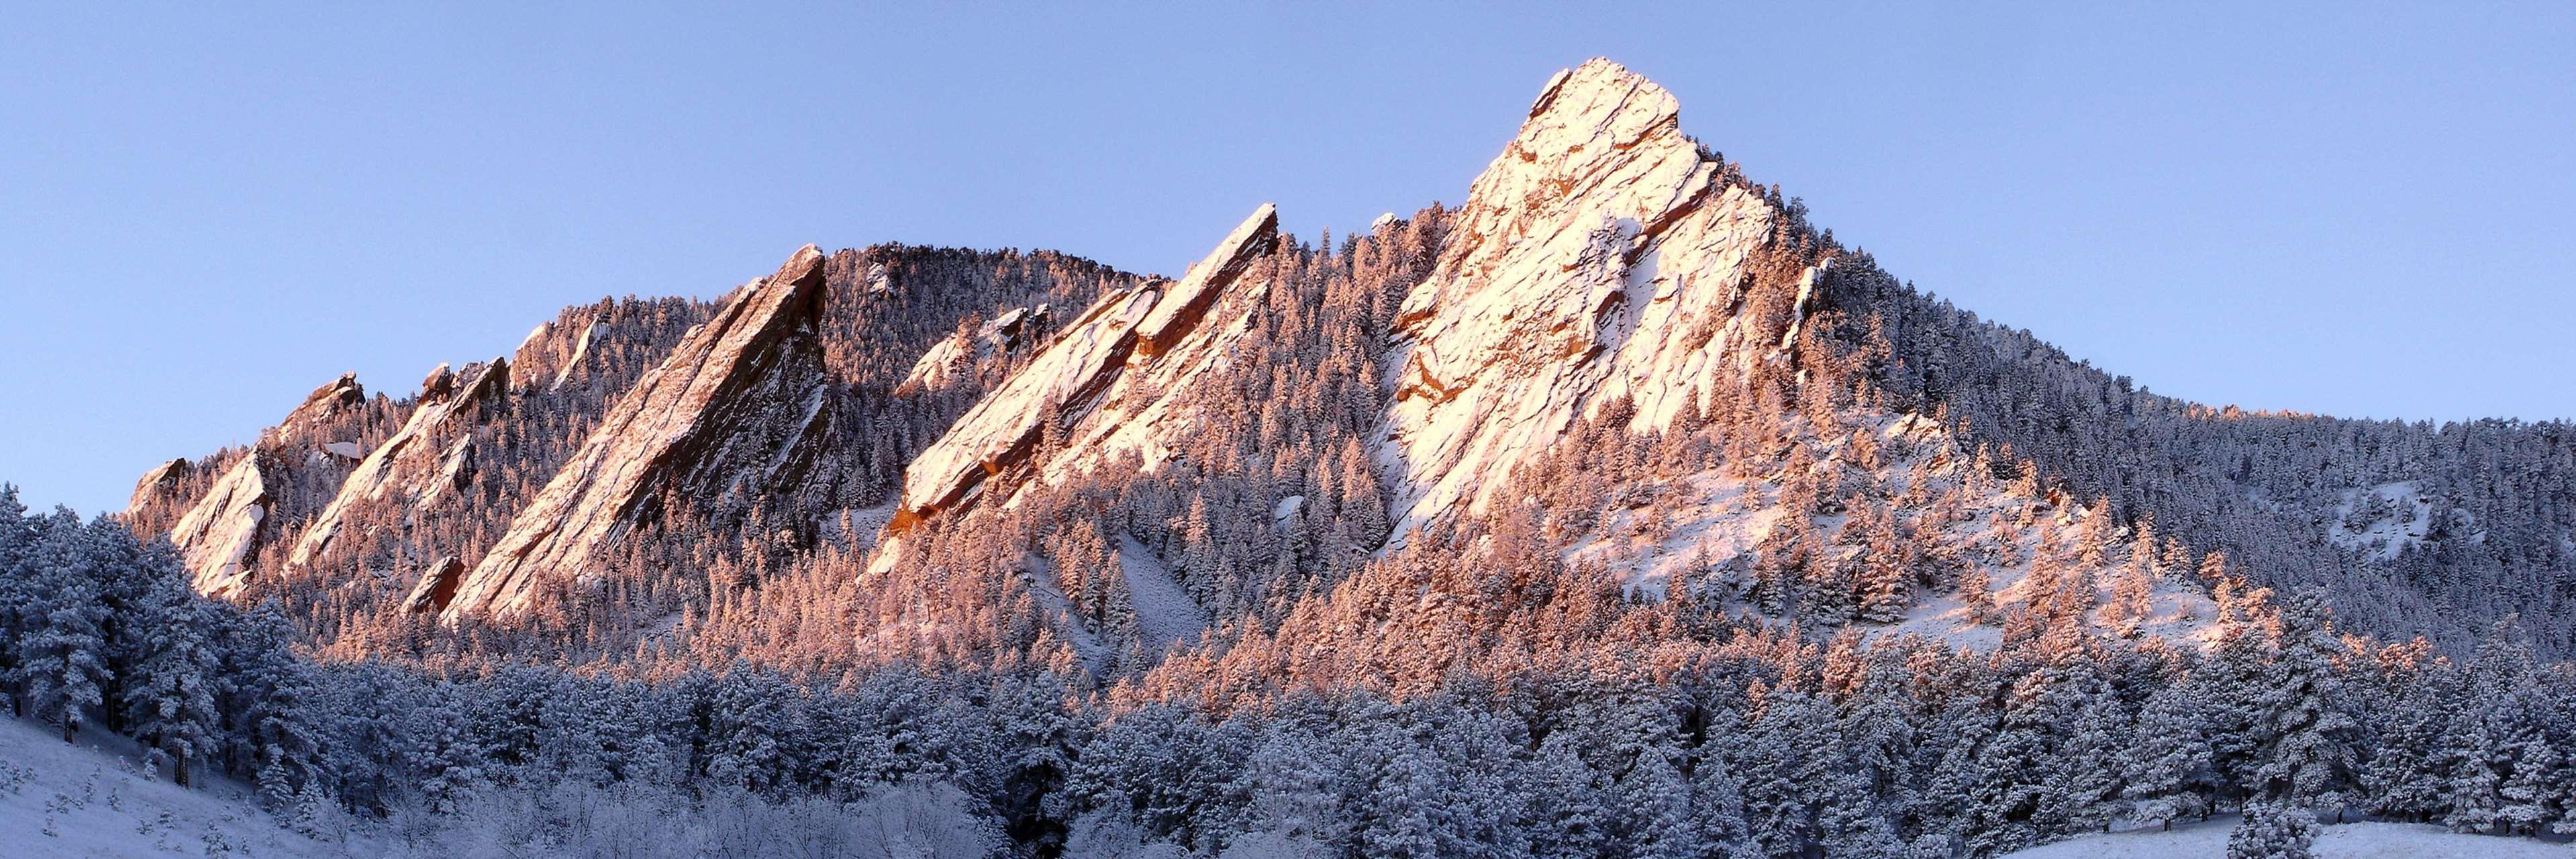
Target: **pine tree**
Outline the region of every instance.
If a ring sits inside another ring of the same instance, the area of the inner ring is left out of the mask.
[[[32,715],[58,727],[66,744],[73,741],[87,711],[103,704],[103,687],[109,677],[102,624],[107,613],[99,595],[90,534],[70,510],[60,509],[45,521],[44,531],[32,553],[35,576],[34,599],[18,641],[17,683],[24,691]]]
[[[2248,806],[2244,817],[2230,833],[2227,849],[2227,859],[2313,859],[2313,847],[2318,828],[2314,816],[2303,810],[2283,808],[2269,804],[2257,803]]]
[[[2358,726],[2348,711],[2343,686],[2333,659],[2342,648],[2332,631],[2322,591],[2308,590],[2295,595],[2280,611],[2280,644],[2261,697],[2263,758],[2254,775],[2261,797],[2290,810],[2340,812],[2357,768]]]
[[[2138,718],[2135,752],[2131,759],[2123,795],[2135,804],[2132,812],[2140,819],[2157,822],[2169,830],[2173,821],[2188,816],[2206,816],[2209,801],[2203,792],[2209,785],[2210,750],[2201,726],[2198,709],[2186,686],[2166,686],[2151,694]]]
[[[189,786],[191,763],[213,752],[221,721],[212,690],[221,667],[212,634],[211,610],[188,588],[179,558],[166,541],[158,541],[145,552],[140,569],[147,584],[142,615],[132,624],[142,644],[133,672],[121,689],[127,724],[140,742],[170,762],[175,783]]]

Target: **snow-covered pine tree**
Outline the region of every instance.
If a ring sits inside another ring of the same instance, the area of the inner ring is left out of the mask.
[[[2314,813],[2333,812],[2339,816],[2358,767],[2358,726],[2351,714],[2334,659],[2343,649],[2333,632],[2322,591],[2312,589],[2298,593],[2280,607],[2279,646],[2258,699],[2263,747],[2254,775],[2258,795],[2268,803]]]
[[[103,688],[110,676],[103,626],[108,611],[99,594],[91,531],[68,509],[59,509],[45,520],[26,566],[32,566],[34,587],[17,640],[16,684],[27,699],[29,714],[57,727],[65,742],[72,742],[89,711],[103,705]]]
[[[136,575],[142,585],[139,617],[131,618],[130,633],[138,642],[130,675],[120,687],[126,725],[136,738],[171,765],[173,781],[182,786],[190,785],[190,764],[214,752],[222,720],[213,690],[222,667],[211,609],[188,586],[180,559],[167,541],[157,540],[140,554]]]

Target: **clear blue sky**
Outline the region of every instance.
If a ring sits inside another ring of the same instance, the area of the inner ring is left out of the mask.
[[[431,364],[500,355],[561,306],[612,294],[713,294],[768,271],[799,243],[1053,247],[1139,271],[1177,271],[1259,201],[1275,200],[1292,231],[1360,227],[1380,212],[1458,200],[1551,72],[1597,54],[1624,61],[1679,94],[1687,130],[1810,204],[1818,220],[1914,282],[2169,395],[2371,417],[2565,416],[2576,412],[2570,261],[2576,199],[2576,4],[2154,9],[1761,7],[1675,12],[1654,4],[1413,9],[1185,6],[1061,12],[1048,3],[956,10],[778,8],[741,12],[503,3],[469,10],[170,4],[95,10],[46,3],[13,9],[0,43],[0,473],[35,502],[113,510],[149,464],[251,439],[317,384],[351,369],[372,389],[405,394]]]

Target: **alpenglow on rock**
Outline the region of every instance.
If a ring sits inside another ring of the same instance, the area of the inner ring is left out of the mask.
[[[1219,299],[1261,258],[1275,248],[1278,239],[1276,207],[1264,203],[1179,281],[1155,283],[1103,296],[1067,327],[1055,342],[958,420],[940,440],[917,456],[906,471],[901,501],[889,530],[899,533],[939,512],[959,507],[985,494],[987,480],[1020,468],[1040,444],[1048,420],[1056,421],[1059,430],[1074,428],[1101,403],[1121,399],[1110,390],[1141,372],[1163,374],[1193,365],[1175,354]],[[1067,456],[1045,465],[1051,473],[1082,456]],[[1115,421],[1093,421],[1104,428]]]
[[[259,451],[247,451],[173,527],[170,536],[192,574],[192,583],[197,592],[216,597],[228,597],[240,591],[247,579],[246,561],[258,544],[270,507],[267,485],[259,463]]]
[[[1737,309],[1751,254],[1768,241],[1779,213],[1756,192],[1724,181],[1720,166],[1679,130],[1678,102],[1666,90],[1610,61],[1595,59],[1550,80],[1517,135],[1474,183],[1433,274],[1410,291],[1401,306],[1389,366],[1396,392],[1381,456],[1395,480],[1396,533],[1437,520],[1455,507],[1483,505],[1518,461],[1545,448],[1577,418],[1622,395],[1634,400],[1633,429],[1661,428],[1705,400],[1721,370],[1743,371],[1761,350]]]
[[[692,330],[665,360],[630,387],[537,497],[518,513],[503,536],[458,583],[446,613],[514,614],[525,610],[541,587],[581,573],[639,522],[659,515],[657,497],[667,489],[694,501],[713,503],[729,497],[754,497],[795,483],[812,464],[819,448],[832,386],[823,371],[815,333],[824,308],[824,256],[810,244],[796,252],[774,275],[740,289],[713,318]]]
[[[399,497],[406,507],[417,508],[436,498],[443,491],[462,488],[461,481],[472,479],[470,470],[458,473],[445,466],[461,458],[470,461],[471,426],[459,417],[487,402],[506,395],[509,383],[509,361],[496,357],[460,387],[446,364],[442,364],[425,379],[411,415],[403,427],[363,459],[347,477],[329,505],[306,525],[292,552],[289,563],[305,566],[334,539],[345,515],[355,505]]]

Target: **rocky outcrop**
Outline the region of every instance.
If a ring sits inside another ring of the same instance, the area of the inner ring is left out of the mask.
[[[460,559],[452,555],[442,557],[423,569],[415,586],[404,602],[404,611],[416,614],[443,611],[452,601],[466,569]]]
[[[281,442],[309,439],[331,419],[348,410],[363,406],[366,399],[365,387],[357,382],[354,373],[347,373],[316,389],[273,430]]]
[[[1481,505],[1522,457],[1544,449],[1579,416],[1623,396],[1635,403],[1634,429],[1662,427],[1709,397],[1719,372],[1742,372],[1763,350],[1736,311],[1753,253],[1767,243],[1779,214],[1759,193],[1726,181],[1721,166],[1679,131],[1678,104],[1667,91],[1614,63],[1596,59],[1550,80],[1518,134],[1473,184],[1433,274],[1410,291],[1401,306],[1389,373],[1396,393],[1381,457],[1396,480],[1396,533],[1437,519],[1460,505]]]
[[[821,443],[831,388],[814,337],[824,307],[824,256],[810,245],[797,251],[774,275],[739,290],[713,318],[691,330],[665,360],[628,389],[536,498],[520,511],[502,537],[461,580],[446,613],[518,614],[545,584],[579,575],[638,522],[659,514],[657,498],[665,491],[711,505],[732,496],[756,498],[793,483],[810,467]]]
[[[1013,309],[978,327],[974,334],[941,340],[917,360],[905,378],[893,391],[896,396],[912,396],[919,393],[944,390],[972,376],[983,363],[1011,353],[1028,342],[1030,330],[1049,316],[1052,307],[1044,303]]]
[[[260,466],[258,451],[246,452],[175,525],[170,536],[191,574],[195,590],[210,596],[227,597],[238,593],[247,580],[247,562],[258,544],[270,509],[267,484]]]
[[[1105,295],[1065,328],[1054,343],[975,406],[907,468],[901,502],[888,530],[898,534],[933,515],[962,506],[983,495],[990,479],[1022,469],[1042,440],[1049,420],[1077,441],[1043,467],[1052,474],[1118,446],[1148,446],[1160,424],[1120,427],[1125,421],[1093,415],[1107,403],[1123,417],[1140,414],[1160,406],[1162,398],[1122,398],[1112,388],[1177,389],[1170,383],[1199,363],[1176,353],[1199,354],[1190,341],[1209,311],[1278,240],[1275,207],[1263,204],[1178,282],[1155,282]]]
[[[184,458],[174,458],[148,471],[139,479],[130,497],[129,509],[138,509],[175,491],[194,474],[194,463]]]
[[[307,565],[330,544],[353,509],[363,504],[398,503],[415,510],[437,497],[443,490],[464,488],[446,467],[462,444],[470,459],[471,421],[462,419],[482,406],[505,396],[509,386],[509,361],[497,357],[473,371],[474,375],[460,386],[448,364],[439,364],[425,379],[406,424],[356,465],[327,506],[306,525],[289,558],[291,565]]]

